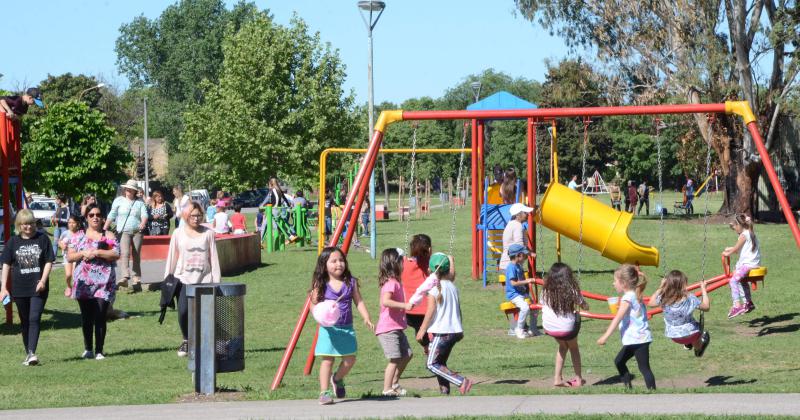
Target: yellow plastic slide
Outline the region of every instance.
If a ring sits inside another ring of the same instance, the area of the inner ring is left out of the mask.
[[[641,245],[633,241],[628,235],[628,227],[633,217],[631,213],[618,211],[589,196],[585,196],[583,206],[583,244],[600,252],[602,256],[620,263],[638,264],[644,266],[659,266],[659,253],[656,248]],[[536,221],[545,227],[579,242],[581,211],[581,193],[555,182],[546,189]]]

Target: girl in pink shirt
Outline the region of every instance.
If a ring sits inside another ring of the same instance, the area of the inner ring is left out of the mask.
[[[389,362],[385,370],[383,395],[393,397],[403,396],[407,392],[399,385],[399,379],[412,356],[412,351],[404,331],[407,327],[405,310],[411,309],[411,303],[405,303],[404,291],[400,281],[403,268],[403,259],[402,250],[391,248],[382,252],[379,273],[380,299],[380,313],[375,332]]]

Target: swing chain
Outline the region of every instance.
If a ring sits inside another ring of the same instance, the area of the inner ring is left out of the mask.
[[[408,215],[406,219],[405,242],[408,246],[409,242],[410,220],[411,216],[411,206],[412,198],[416,206],[417,205],[416,201],[414,183],[416,157],[417,137],[417,124],[414,122],[413,127],[412,141],[411,162],[411,174],[409,183],[408,204]],[[403,210],[401,205],[400,213],[402,217]]]
[[[706,190],[704,207],[703,240],[702,260],[701,271],[701,278],[703,282],[706,279],[705,274],[707,254],[708,231],[709,209],[709,195]],[[708,135],[706,159],[706,171],[704,180],[710,178],[711,166],[711,144],[713,140],[713,125],[715,120],[714,115],[707,115],[708,129]],[[694,194],[696,196],[699,191]]]
[[[467,131],[468,122],[464,122],[462,129],[462,135],[461,150],[456,182],[456,196],[460,198],[460,193],[459,188],[461,181],[465,155],[464,151],[466,143]],[[456,223],[456,214],[457,210],[456,206],[451,206],[451,223],[449,247],[449,254],[453,256],[453,249],[455,241]]]
[[[582,147],[582,156],[581,187],[581,198],[580,209],[579,230],[578,253],[578,264],[577,266],[578,278],[580,281],[583,256],[583,227],[584,209],[585,189],[583,185],[586,171],[586,163],[588,152],[588,127],[591,122],[591,118],[587,116],[583,118],[584,132],[584,137]]]
[[[665,226],[664,215],[665,211],[663,199],[663,178],[662,155],[661,140],[660,133],[663,121],[659,118],[655,118],[656,141],[657,151],[658,177],[659,199],[659,203],[660,209],[659,213],[660,223],[660,242],[661,262],[663,269],[664,277],[666,277],[668,266],[666,256]]]

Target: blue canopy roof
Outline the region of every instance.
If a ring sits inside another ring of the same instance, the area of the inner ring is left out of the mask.
[[[538,108],[536,105],[525,100],[515,96],[508,92],[504,91],[500,91],[477,102],[467,106],[467,110],[496,110],[519,109],[527,109]]]

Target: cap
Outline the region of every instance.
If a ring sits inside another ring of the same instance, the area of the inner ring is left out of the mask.
[[[515,203],[511,205],[509,212],[512,217],[522,212],[529,213],[533,212],[534,209],[530,207],[524,205],[520,203]]]
[[[38,107],[42,108],[44,107],[43,102],[41,96],[41,92],[39,88],[35,87],[26,90],[26,94],[34,98],[34,102]]]
[[[446,254],[439,252],[433,254],[430,258],[429,263],[429,269],[433,272],[448,272],[450,269],[450,265],[448,256]]]
[[[513,258],[517,255],[522,254],[528,255],[529,253],[528,249],[524,246],[520,244],[516,243],[510,246],[508,250],[508,256]]]

